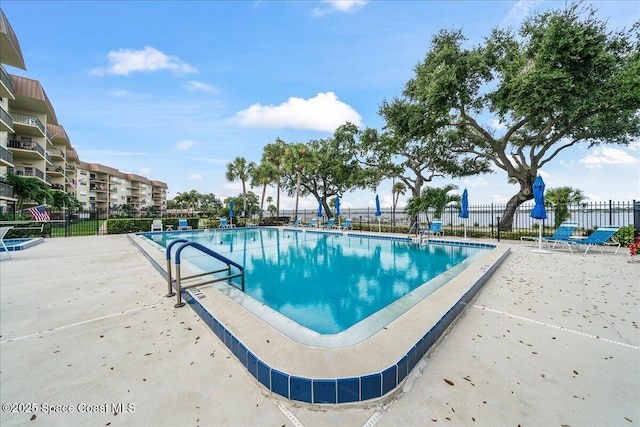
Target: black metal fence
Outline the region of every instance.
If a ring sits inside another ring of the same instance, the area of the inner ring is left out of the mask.
[[[537,235],[539,224],[543,225],[545,234],[551,234],[561,220],[569,220],[579,223],[577,234],[588,235],[596,228],[607,225],[616,225],[624,228],[617,237],[624,242],[633,240],[633,236],[640,234],[640,202],[592,202],[559,207],[547,206],[547,218],[543,222],[530,217],[534,203],[525,203],[518,208],[513,218],[512,231],[508,233],[500,232],[503,239],[516,239],[523,235]],[[27,213],[0,212],[0,226],[14,226],[9,232],[7,238],[42,236],[47,237],[64,237],[88,235],[113,234],[150,230],[151,217],[143,217],[138,214],[118,217],[105,210],[66,210],[49,210],[50,221],[42,222],[33,221]],[[505,209],[505,204],[469,205],[469,219],[460,218],[460,208],[448,207],[443,211],[442,218],[445,235],[461,236],[465,230],[469,237],[498,238],[497,224]],[[352,218],[353,229],[364,231],[382,231],[400,233],[408,232],[411,226],[411,217],[401,208],[394,212],[388,208],[382,208],[380,217],[375,215],[376,208],[348,208],[342,207],[340,219]],[[162,218],[166,225],[177,225],[177,217],[188,217],[192,227],[212,227],[221,214],[213,220],[199,219],[197,215],[179,215],[166,213],[156,217]],[[278,216],[264,215],[262,224],[283,224],[294,219],[294,210],[281,210]],[[297,217],[301,218],[303,223],[308,223],[313,218],[317,218],[317,209],[298,210]],[[433,211],[418,215],[419,228],[433,221]],[[318,222],[322,224],[329,221],[325,211]],[[253,218],[252,222],[257,223],[259,218]]]

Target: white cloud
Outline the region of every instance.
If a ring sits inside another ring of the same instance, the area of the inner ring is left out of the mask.
[[[153,169],[148,167],[142,167],[140,168],[139,169],[139,173],[143,176],[147,176],[147,177],[153,173]]]
[[[276,106],[272,105],[264,106],[258,103],[251,106],[247,109],[236,113],[235,119],[243,126],[273,128],[292,128],[334,132],[336,128],[348,121],[358,126],[362,124],[362,118],[352,107],[340,101],[332,91],[325,93],[319,93],[315,98],[305,99],[292,97],[282,104]]]
[[[148,46],[141,50],[120,49],[116,51],[110,51],[107,55],[109,66],[105,68],[102,67],[91,70],[91,74],[98,75],[112,74],[121,75],[128,75],[134,72],[151,72],[161,70],[169,70],[179,74],[183,74],[197,72],[196,68],[182,61],[177,56],[167,55],[155,48]]]
[[[611,147],[604,147],[598,147],[594,149],[585,157],[578,161],[583,164],[588,168],[593,169],[601,168],[605,165],[631,165],[636,164],[639,162],[638,158],[629,154],[623,150]]]
[[[214,94],[219,94],[220,90],[213,86],[207,83],[191,80],[186,82],[183,86],[186,90],[196,92],[202,92]]]
[[[510,9],[501,26],[504,27],[516,27],[520,25],[531,13],[535,5],[542,2],[542,0],[520,0]]]
[[[367,4],[367,0],[322,0],[323,5],[324,4],[328,6],[324,8],[314,8],[312,13],[316,16],[323,16],[337,12],[344,12],[348,13],[353,12],[362,8]]]
[[[183,141],[179,141],[176,145],[176,149],[182,151],[184,151],[189,149],[194,145],[194,141],[184,140]]]
[[[200,181],[204,179],[205,178],[201,175],[196,173],[193,173],[189,175],[187,179],[191,181]]]
[[[507,128],[506,124],[496,119],[490,119],[489,122],[489,126],[495,130],[504,130]]]

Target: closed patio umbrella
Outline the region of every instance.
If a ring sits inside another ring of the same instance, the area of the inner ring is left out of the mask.
[[[464,219],[468,219],[469,217],[468,206],[468,194],[467,189],[464,189],[461,200],[461,204],[462,208],[459,217]],[[467,240],[466,221],[464,221],[464,236],[463,240]]]
[[[321,219],[318,221],[320,222],[323,215],[322,206],[322,201],[320,200],[319,199],[318,204],[317,217]]]
[[[230,201],[229,204],[229,213],[230,223],[232,224],[233,222],[232,217],[233,219],[234,213],[234,206],[233,201]]]
[[[335,215],[338,219],[338,227],[340,224],[339,218],[340,214],[340,197],[338,196],[336,196],[335,203]]]
[[[375,216],[378,217],[379,228],[379,232],[381,232],[381,226],[380,224],[381,218],[380,218],[382,214],[380,208],[380,204],[379,197],[380,196],[376,195],[375,200],[376,205],[376,209]]]
[[[546,210],[544,206],[544,195],[545,185],[542,178],[539,174],[536,178],[532,187],[535,204],[533,209],[530,215],[532,218],[542,220],[547,218]],[[532,250],[532,252],[547,254],[551,253],[550,251],[542,250],[542,235],[543,221],[539,222],[539,242],[537,250]]]

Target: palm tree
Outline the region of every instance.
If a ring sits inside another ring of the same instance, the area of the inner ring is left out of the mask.
[[[246,184],[250,177],[250,173],[256,167],[254,162],[247,163],[246,158],[238,156],[231,162],[227,164],[226,179],[231,182],[235,181],[239,179],[242,183],[243,195],[243,215],[246,216],[247,205],[246,188]]]
[[[545,192],[545,201],[552,204],[554,208],[554,220],[556,229],[563,222],[569,218],[570,214],[568,209],[568,205],[581,203],[584,199],[584,195],[581,190],[568,187],[561,187],[557,188],[552,188]]]
[[[404,195],[407,189],[406,185],[402,182],[398,182],[393,184],[392,191],[393,208],[392,213],[392,222],[394,228],[395,226],[395,217],[397,205],[400,195]]]
[[[38,204],[48,203],[50,197],[48,185],[36,178],[28,178],[12,174],[8,174],[5,178],[5,182],[12,186],[14,195],[17,199],[17,210],[21,211],[25,202],[30,200]]]
[[[262,217],[263,207],[266,195],[267,186],[271,184],[279,181],[277,167],[268,161],[263,159],[259,165],[252,170],[251,176],[252,180],[251,185],[257,187],[262,185],[262,192],[260,204],[260,217]]]
[[[407,206],[407,213],[414,215],[424,211],[427,217],[427,222],[430,226],[431,222],[428,216],[428,212],[431,207],[434,211],[434,219],[441,218],[444,208],[451,203],[459,203],[461,200],[461,196],[457,194],[448,194],[453,190],[459,188],[455,185],[449,184],[441,188],[437,187],[426,187],[418,197],[414,197],[409,200]]]
[[[275,182],[276,186],[276,206],[277,212],[280,212],[280,197],[281,173],[284,161],[286,147],[286,143],[277,137],[275,143],[266,145],[263,149],[262,162],[266,161],[275,166],[276,170],[276,178]]]
[[[304,144],[298,143],[287,146],[284,159],[284,168],[296,174],[296,182],[295,191],[296,199],[293,219],[298,218],[298,211],[300,191],[302,172],[309,161],[311,161],[311,153],[308,146]]]

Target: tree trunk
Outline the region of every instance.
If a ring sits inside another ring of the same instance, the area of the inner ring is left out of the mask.
[[[513,225],[513,218],[516,211],[518,207],[527,201],[533,199],[531,187],[530,186],[527,192],[527,187],[522,187],[521,185],[521,190],[508,201],[502,217],[498,226],[499,231],[512,231]]]

